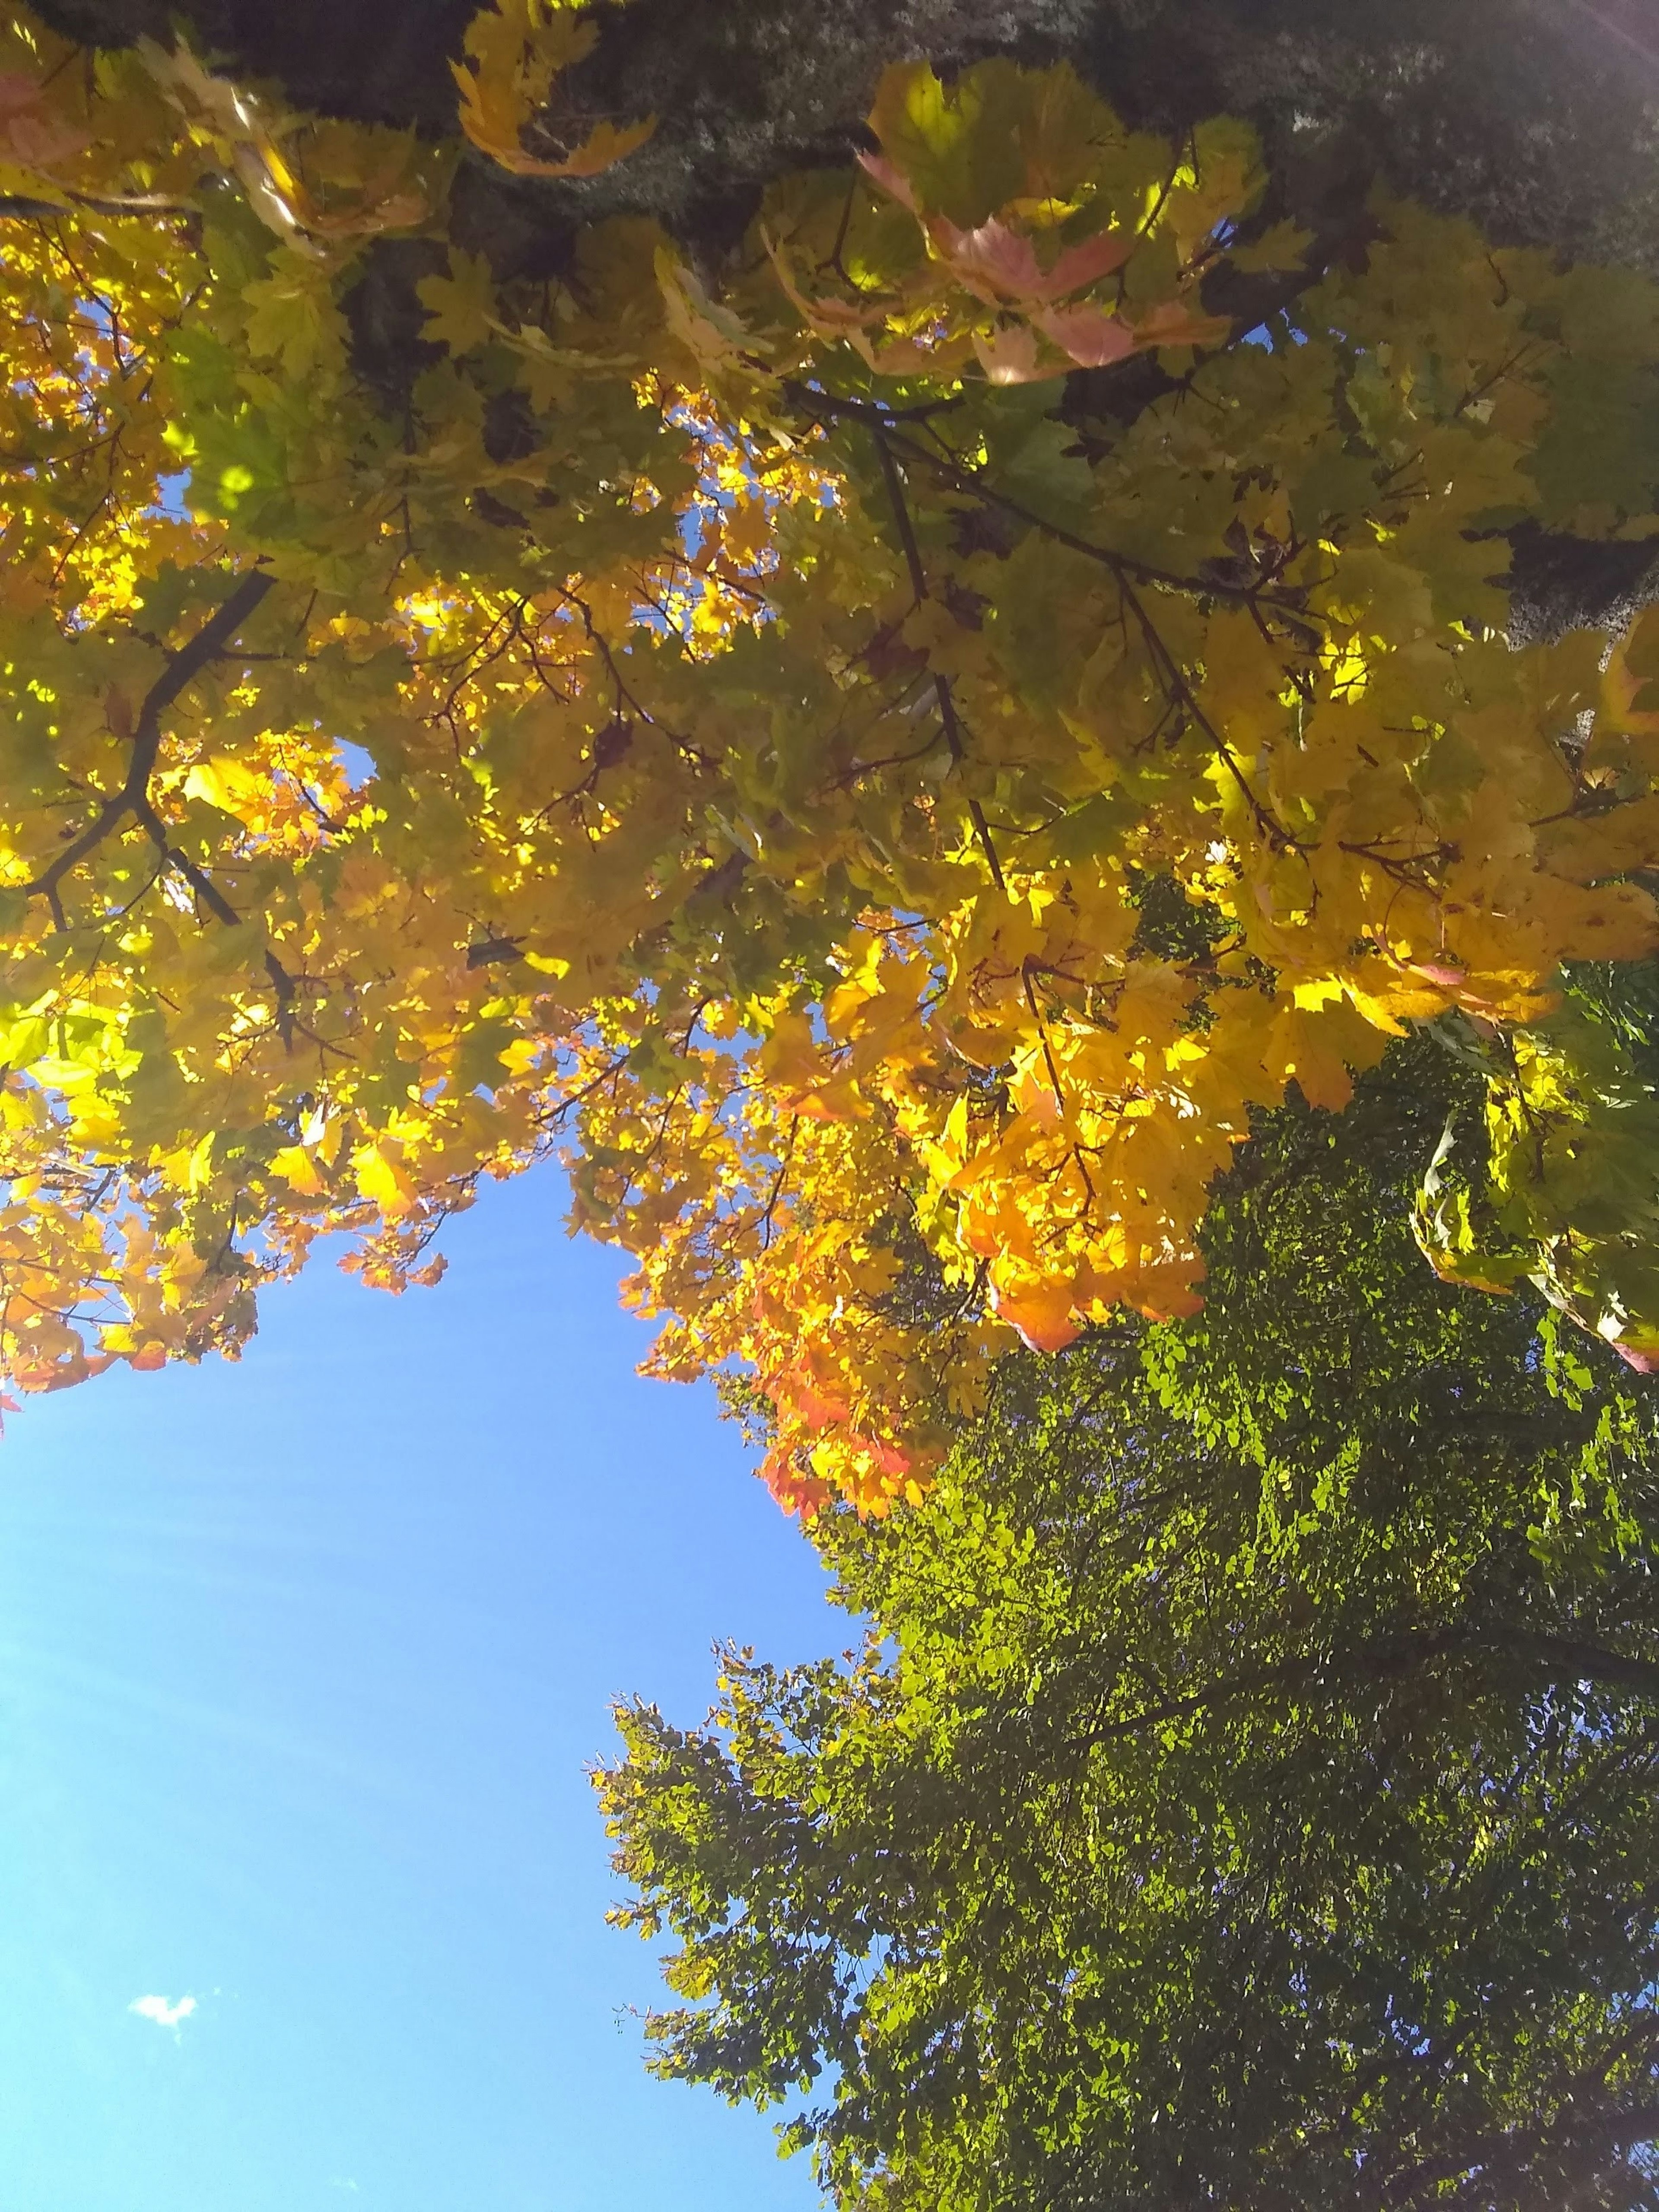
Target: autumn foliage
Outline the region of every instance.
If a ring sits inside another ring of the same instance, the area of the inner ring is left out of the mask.
[[[431,1237],[478,1182],[562,1152],[580,1224],[627,1248],[661,1373],[747,1372],[774,1417],[769,1479],[789,1504],[917,1494],[1002,1347],[1057,1347],[1119,1304],[1170,1316],[1202,1296],[1195,1233],[1212,1177],[1287,1086],[1333,1109],[1394,1039],[1425,1024],[1488,1072],[1487,1123],[1450,1130],[1419,1201],[1419,1238],[1443,1273],[1502,1290],[1525,1276],[1639,1364],[1659,1360],[1654,1109],[1618,1033],[1561,1006],[1563,963],[1635,962],[1659,951],[1659,617],[1524,641],[1508,575],[1526,533],[1659,539],[1651,406],[1659,293],[1638,276],[1492,246],[1467,225],[1376,196],[1340,239],[1283,221],[1249,130],[1222,118],[1177,145],[1128,132],[1071,74],[988,63],[947,85],[919,64],[884,78],[861,164],[784,178],[718,270],[638,216],[584,229],[551,270],[497,266],[455,214],[460,164],[574,177],[628,157],[648,118],[553,130],[550,104],[586,31],[570,10],[511,0],[468,35],[454,143],[293,115],[179,47],[91,57],[8,10],[0,100],[4,391],[0,392],[0,820],[4,1062],[0,1353],[25,1389],[240,1342],[258,1286],[342,1230],[365,1277],[392,1286],[431,1273]],[[405,342],[386,342],[387,299],[410,309]]]

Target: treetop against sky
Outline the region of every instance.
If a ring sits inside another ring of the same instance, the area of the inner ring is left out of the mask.
[[[615,1919],[673,1945],[662,1964],[675,2002],[647,2020],[653,2070],[774,2109],[837,2206],[926,2212],[1226,2205],[1245,2212],[1542,2212],[1557,2205],[1653,2212],[1656,2069],[1655,1469],[1654,1388],[1522,1292],[1498,1300],[1425,1269],[1401,1204],[1458,1071],[1422,1037],[1362,1082],[1346,1115],[1279,1111],[1223,1177],[1202,1229],[1210,1293],[1196,1320],[1149,1325],[1123,1313],[1057,1357],[1011,1356],[920,1507],[882,1522],[831,1508],[813,1530],[858,1644],[842,1657],[784,1666],[726,1647],[708,1722],[693,1729],[643,1700],[618,1708],[625,1756],[595,1778],[629,1894]]]
[[[13,8],[3,18],[0,657],[4,1206],[0,1211],[0,1358],[26,1390],[241,1342],[258,1288],[338,1230],[366,1279],[394,1287],[431,1273],[433,1237],[478,1183],[557,1152],[571,1166],[576,1223],[629,1249],[663,1374],[740,1370],[769,1409],[772,1486],[793,1507],[918,1497],[1006,1346],[1057,1347],[1121,1307],[1176,1316],[1203,1297],[1198,1229],[1212,1177],[1287,1091],[1334,1111],[1395,1040],[1431,1027],[1469,1077],[1416,1201],[1419,1241],[1443,1274],[1501,1292],[1526,1279],[1639,1365],[1659,1359],[1652,1103],[1636,975],[1659,947],[1659,611],[1586,627],[1516,613],[1516,573],[1588,551],[1637,579],[1659,536],[1659,290],[1643,275],[1508,245],[1377,188],[1332,193],[1310,223],[1248,124],[1216,117],[1174,138],[1127,127],[1069,68],[889,69],[857,160],[775,177],[744,234],[717,253],[635,212],[492,238],[468,180],[624,177],[655,123],[568,98],[595,34],[582,12],[510,0],[467,30],[449,137],[305,115],[156,39],[95,55]]]

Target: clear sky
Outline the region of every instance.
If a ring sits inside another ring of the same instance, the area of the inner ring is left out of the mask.
[[[558,1184],[548,1175],[489,1190],[449,1233],[447,1280],[398,1300],[359,1287],[325,1261],[266,1304],[262,1333],[240,1364],[106,1376],[10,1416],[0,1452],[0,2207],[6,2212],[808,2212],[818,2201],[805,2165],[778,2162],[768,2121],[643,2075],[634,2006],[658,1990],[646,1947],[602,1925],[616,1886],[583,1765],[611,1748],[608,1699],[636,1688],[687,1721],[710,1702],[710,1639],[732,1634],[783,1659],[841,1647],[849,1624],[823,1604],[812,1555],[748,1471],[740,1439],[704,1394],[636,1377],[646,1330],[617,1309],[615,1256],[562,1235]]]

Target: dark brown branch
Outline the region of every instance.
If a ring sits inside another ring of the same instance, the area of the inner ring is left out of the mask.
[[[293,1008],[298,993],[295,981],[273,951],[266,949],[264,964],[276,996],[276,1022],[286,1049],[292,1052],[295,1023]]]
[[[901,433],[894,439],[895,427],[910,416],[863,400],[840,398],[790,381],[783,388],[793,403],[821,419],[844,416],[869,426],[884,449],[884,469],[890,495],[895,449],[907,460],[943,477],[953,489],[964,492],[1037,530],[1054,542],[1138,582],[1161,586],[1194,599],[1224,599],[1252,605],[1263,601],[1275,611],[1304,623],[1315,618],[1298,602],[1264,590],[1262,586],[1240,584],[1224,578],[1188,576],[1095,542],[1053,522],[988,483],[978,472],[965,468],[945,451],[936,453]]]
[[[1568,1681],[1586,1680],[1602,1686],[1630,1690],[1645,1697],[1659,1698],[1659,1662],[1634,1657],[1575,1638],[1522,1630],[1508,1631],[1499,1628],[1478,1628],[1469,1632],[1472,1644],[1549,1672],[1554,1679]]]
[[[954,487],[1006,509],[1055,540],[1103,564],[1114,574],[1125,605],[1133,617],[1170,698],[1179,704],[1214,748],[1242,794],[1261,835],[1276,851],[1299,849],[1296,842],[1259,799],[1231,747],[1206,713],[1134,589],[1136,583],[1154,584],[1189,593],[1235,599],[1255,610],[1262,595],[1259,588],[1182,578],[1078,537],[995,491],[975,476],[903,439],[898,441],[905,457],[943,472]],[[785,387],[799,404],[833,414],[844,412],[870,426],[897,527],[917,602],[929,596],[926,574],[903,488],[889,420],[879,408],[863,401],[841,401],[797,385]],[[960,727],[947,678],[933,677],[948,746],[955,761],[963,758]],[[969,812],[999,888],[1006,885],[982,810],[976,799],[969,799]]]
[[[1484,1625],[1454,1625],[1344,1653],[1301,1655],[1227,1677],[1202,1690],[1169,1698],[1089,1731],[1077,1741],[1083,1749],[1134,1735],[1140,1730],[1228,1705],[1261,1692],[1277,1696],[1309,1686],[1346,1679],[1379,1681],[1409,1674],[1459,1654],[1502,1658],[1556,1682],[1586,1681],[1659,1700],[1659,1661],[1633,1657],[1575,1638]]]
[[[189,204],[157,195],[137,195],[128,197],[104,197],[83,193],[67,187],[59,187],[72,205],[112,216],[149,215],[189,219],[198,214]],[[0,217],[40,221],[62,218],[68,211],[60,203],[16,194],[0,196]]]
[[[1160,668],[1167,694],[1183,708],[1215,750],[1243,796],[1261,835],[1276,851],[1301,850],[1298,844],[1261,802],[1231,749],[1200,704],[1185,673],[1165,643],[1127,575],[1119,574],[1118,586],[1123,602],[1133,617],[1156,666]]]
[[[520,945],[517,939],[492,935],[468,945],[465,963],[469,969],[480,969],[496,964],[515,962],[524,957]]]
[[[789,1131],[768,1197],[755,1225],[763,1231],[763,1249],[770,1249],[775,1218],[789,1168],[799,1122],[799,1114],[791,1116]]]
[[[199,898],[219,920],[234,926],[240,919],[200,868],[170,845],[166,828],[155,811],[149,792],[162,738],[161,717],[185,688],[223,651],[272,587],[276,579],[266,573],[248,572],[189,641],[174,652],[141,704],[135,728],[128,773],[120,788],[106,799],[93,820],[26,889],[27,895],[46,897],[59,929],[67,927],[58,889],[66,877],[130,816],[146,833],[171,865],[186,878]]]
[[[927,580],[901,475],[884,428],[878,423],[872,432],[907,562],[915,600],[919,604],[929,597]],[[965,755],[960,724],[948,678],[941,672],[933,671],[932,678],[947,747],[953,763],[960,763]],[[967,801],[969,815],[995,886],[1006,893],[1007,885],[980,801],[971,794]]]

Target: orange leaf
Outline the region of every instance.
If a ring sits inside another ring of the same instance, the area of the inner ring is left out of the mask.
[[[1000,1317],[1013,1327],[1029,1349],[1048,1352],[1061,1351],[1081,1334],[1080,1325],[1073,1316],[1073,1286],[1069,1283],[1042,1284],[1014,1296],[999,1290],[994,1292],[994,1307]]]

